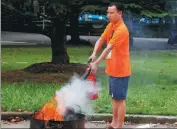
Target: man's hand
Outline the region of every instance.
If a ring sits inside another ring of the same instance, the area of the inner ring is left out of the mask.
[[[90,63],[91,71],[92,73],[96,73],[98,68],[98,64],[94,63],[96,62],[91,62],[93,63]]]
[[[97,59],[96,58],[95,54],[93,54],[89,57],[89,61],[90,59],[92,63],[93,62]]]

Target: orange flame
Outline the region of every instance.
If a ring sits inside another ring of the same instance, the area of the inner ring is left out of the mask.
[[[40,120],[49,120],[60,121],[64,121],[64,116],[62,114],[60,109],[58,108],[57,107],[57,102],[55,98],[56,97],[53,97],[50,102],[44,105],[43,108],[39,110],[39,111],[34,114],[34,118]]]

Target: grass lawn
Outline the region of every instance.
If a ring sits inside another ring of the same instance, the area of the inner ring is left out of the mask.
[[[177,54],[175,51],[132,51],[131,54],[132,74],[129,87],[127,99],[127,114],[150,114],[173,115],[177,115],[177,78],[176,74]],[[54,94],[56,90],[60,88],[61,84],[46,84],[41,84],[33,82],[11,83],[5,82],[4,83],[2,79],[2,106],[3,110],[8,111],[18,111],[18,109],[22,109],[24,111],[33,111],[37,110],[45,104]],[[50,61],[51,59],[51,48],[2,48],[2,60],[1,67],[2,72],[15,70],[24,68],[34,63]],[[99,94],[99,99],[95,101],[95,112],[100,113],[111,113],[111,108],[110,99],[108,95],[108,83],[107,76],[98,74],[98,81],[100,81],[102,85],[102,90]],[[86,63],[89,56],[92,51],[92,48],[86,47],[68,47],[68,53],[70,57],[70,61],[73,62]],[[104,68],[105,64],[104,62],[100,66]]]

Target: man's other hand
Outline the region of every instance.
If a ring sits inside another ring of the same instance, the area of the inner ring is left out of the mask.
[[[96,62],[91,62],[93,63],[90,63],[91,71],[92,73],[96,73],[98,68],[98,64],[94,63]]]

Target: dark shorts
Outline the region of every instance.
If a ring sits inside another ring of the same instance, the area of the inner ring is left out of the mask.
[[[109,91],[110,97],[111,95],[113,99],[118,100],[125,100],[127,95],[128,86],[129,78],[131,77],[127,76],[129,77],[115,77],[109,76]]]

